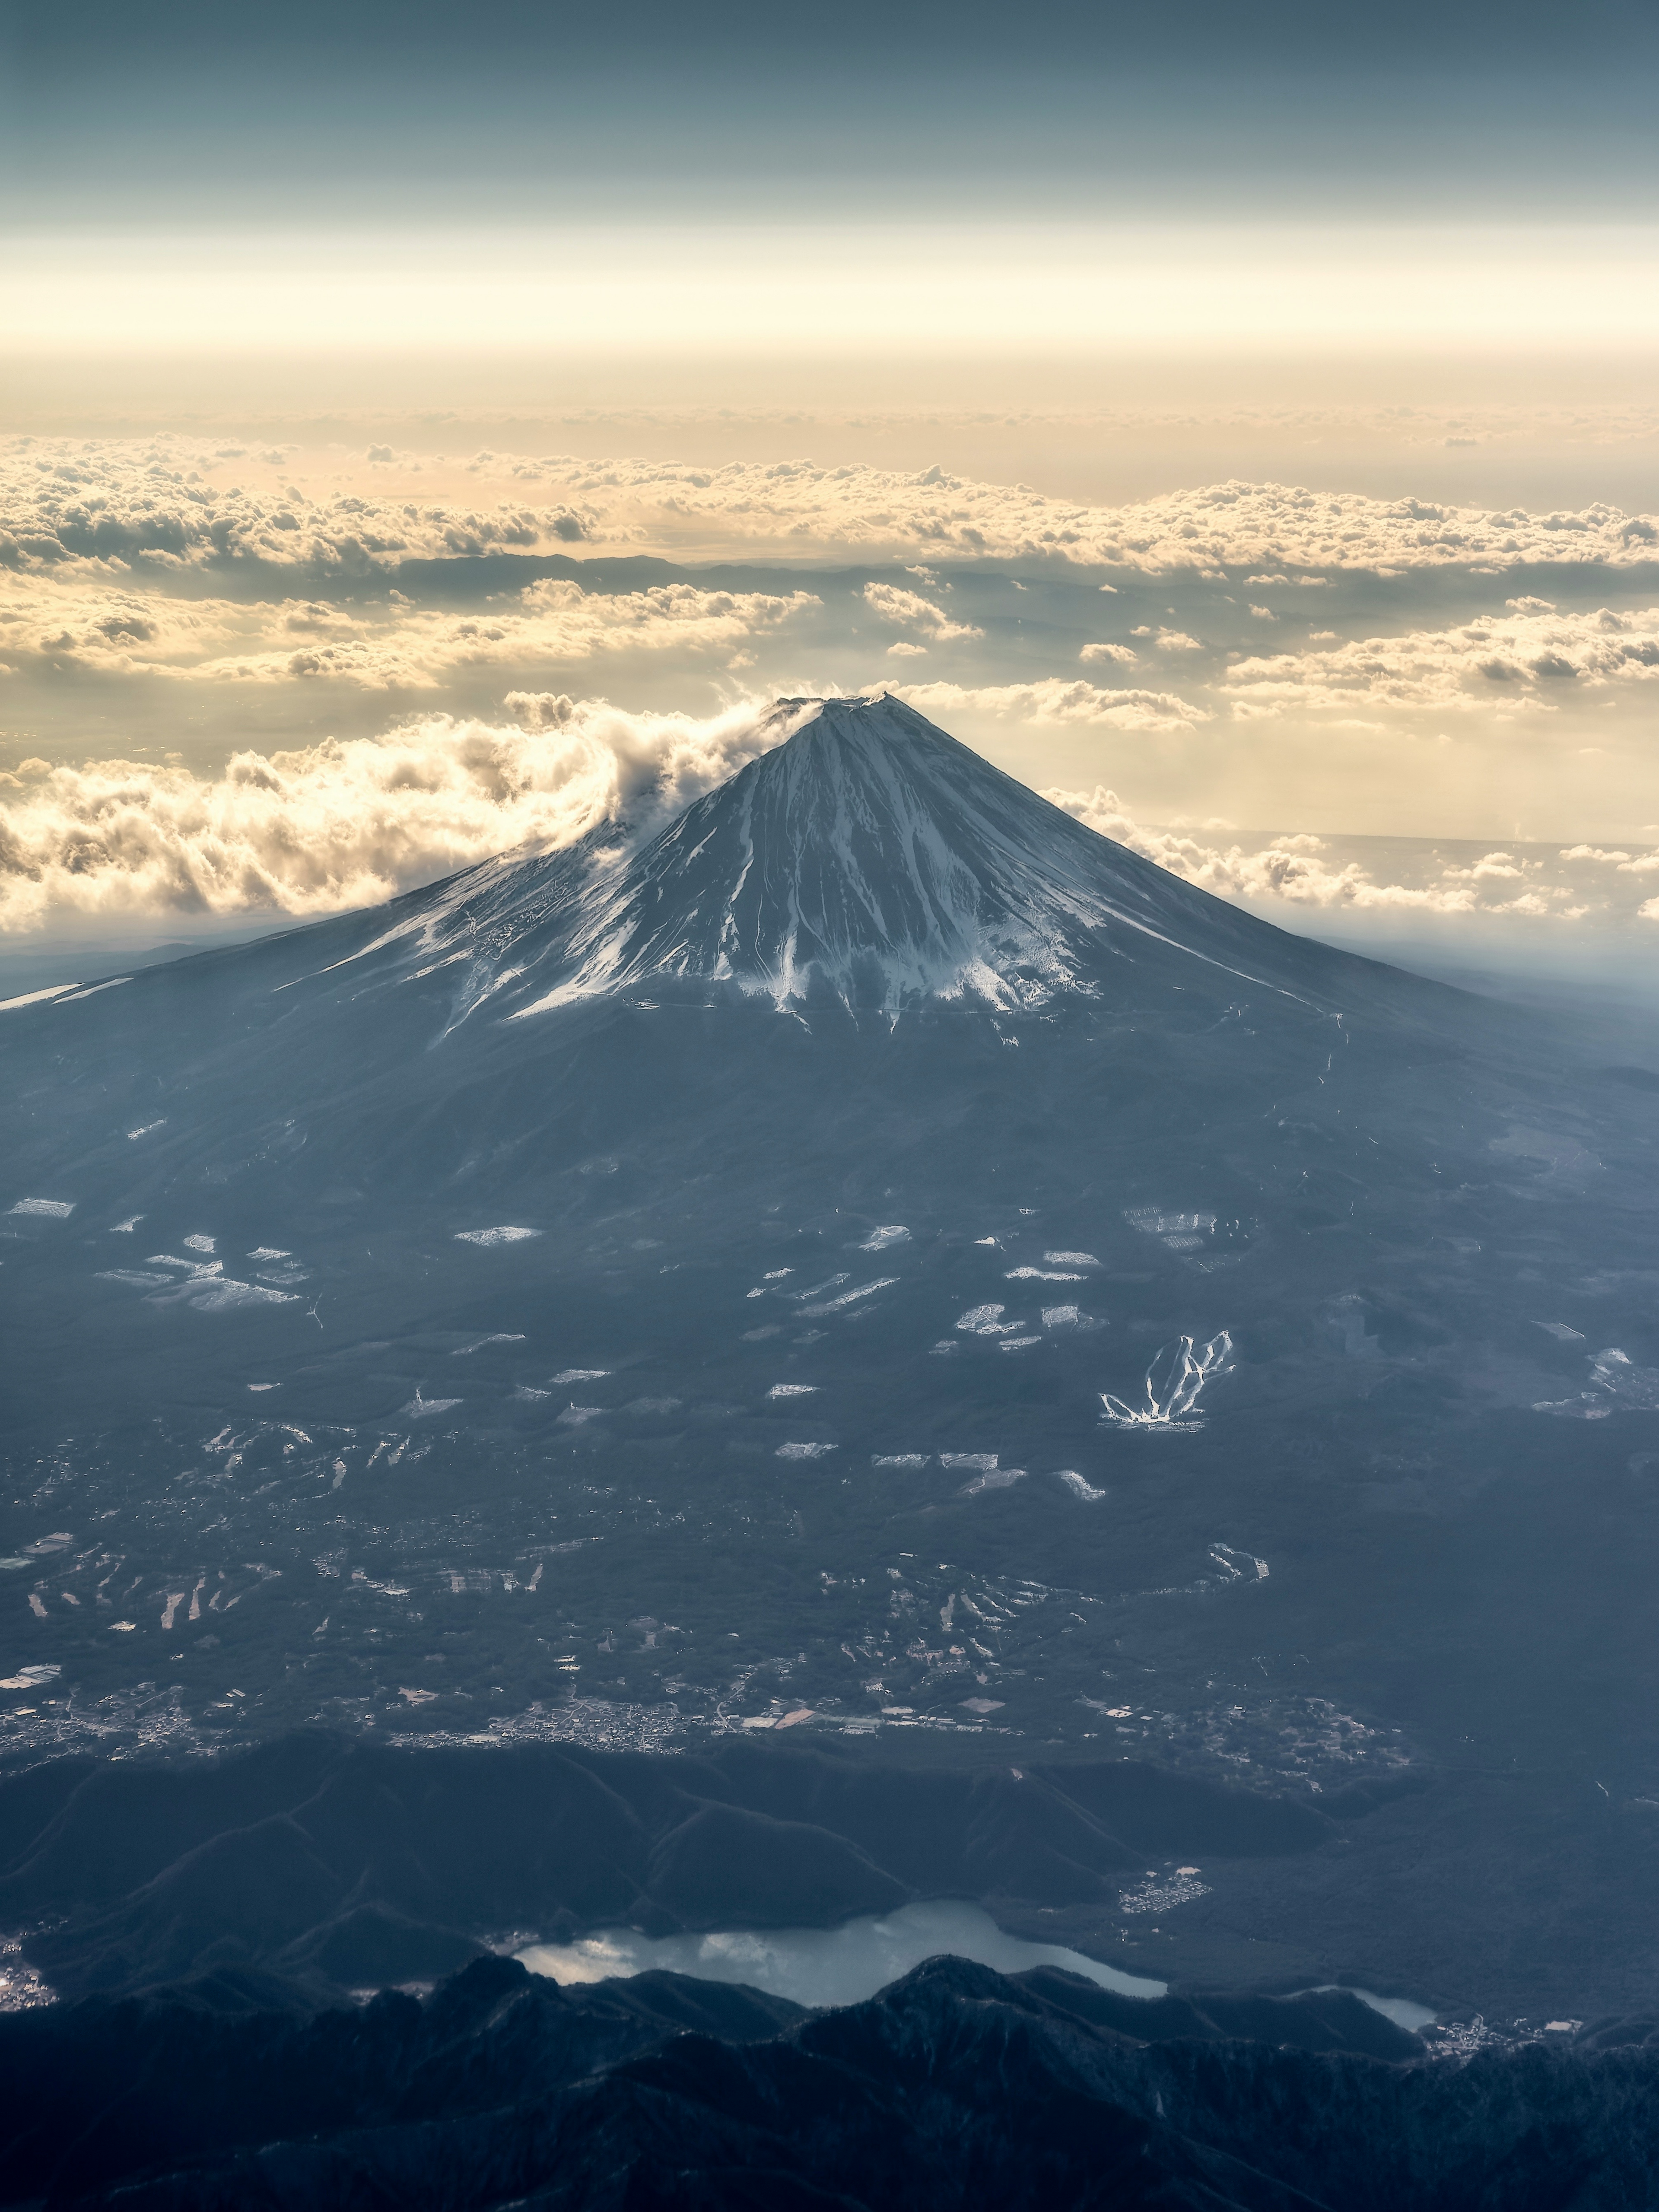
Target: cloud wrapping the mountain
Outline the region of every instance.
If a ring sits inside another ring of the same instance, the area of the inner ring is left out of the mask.
[[[189,917],[313,918],[379,901],[501,852],[559,849],[608,822],[641,836],[788,736],[811,711],[810,702],[785,715],[755,700],[706,719],[626,712],[601,701],[527,690],[507,695],[504,723],[438,714],[407,719],[377,737],[234,756],[218,775],[112,759],[58,768],[32,761],[0,788],[0,932],[20,932],[80,917],[114,922]],[[1634,847],[1563,848],[1553,876],[1539,857],[1497,849],[1413,883],[1378,882],[1362,864],[1334,860],[1324,838],[1282,835],[1254,849],[1181,830],[1143,829],[1109,789],[1044,793],[1084,822],[1190,883],[1255,906],[1385,915],[1576,921],[1592,911],[1619,920],[1586,879],[1628,884],[1621,907],[1634,919],[1659,921],[1659,899],[1644,900],[1659,853]],[[1054,678],[1050,685],[1002,688],[1062,708],[1071,686]],[[1032,701],[1012,698],[1009,711],[1031,710]]]
[[[769,705],[750,702],[707,719],[626,713],[602,701],[517,693],[507,702],[517,722],[501,726],[441,716],[405,721],[377,738],[322,743],[300,750],[235,754],[218,776],[111,759],[9,778],[0,810],[0,931],[26,930],[66,915],[319,915],[375,902],[506,849],[558,850],[604,823],[623,820],[640,835],[790,734],[797,718],[770,718]]]

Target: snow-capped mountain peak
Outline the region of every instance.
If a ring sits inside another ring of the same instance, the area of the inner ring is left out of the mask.
[[[818,1000],[896,1013],[929,1000],[969,1000],[993,1010],[1032,1009],[1063,994],[1098,996],[1107,970],[1153,957],[1283,989],[1261,972],[1260,942],[1276,934],[1086,828],[896,699],[887,696],[779,701],[773,713],[782,741],[640,843],[617,824],[554,856],[494,862],[420,895],[367,952],[399,938],[419,945],[422,972],[455,963],[465,969],[458,1017],[482,1009],[523,1018],[583,999],[667,988],[720,987],[787,1008]]]

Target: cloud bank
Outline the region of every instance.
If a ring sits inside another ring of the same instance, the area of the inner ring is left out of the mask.
[[[1528,563],[1627,563],[1659,558],[1659,521],[1601,503],[1574,512],[1487,511],[1411,499],[1391,501],[1269,483],[1227,482],[1113,509],[1052,500],[1024,485],[998,485],[952,476],[938,468],[911,474],[854,465],[825,469],[807,461],[769,465],[737,462],[710,469],[631,459],[585,464],[551,459],[513,464],[517,481],[555,484],[567,499],[588,502],[649,538],[677,543],[695,532],[799,548],[836,547],[971,559],[1042,559],[1118,566],[1158,574],[1194,570],[1215,577],[1240,568],[1398,570],[1461,565],[1500,571]]]
[[[672,583],[631,593],[587,592],[569,579],[545,579],[465,613],[411,605],[397,596],[338,604],[314,597],[277,601],[182,598],[107,584],[100,575],[29,574],[0,581],[0,656],[9,671],[44,663],[56,671],[191,682],[274,684],[325,679],[365,690],[433,689],[471,671],[550,663],[576,664],[600,656],[684,653],[730,654],[821,604],[811,593],[733,593]]]
[[[1193,882],[1280,910],[1659,919],[1659,881],[1639,883],[1659,793],[1640,708],[1659,674],[1659,526],[1605,505],[1546,516],[1231,483],[1122,507],[1085,507],[1024,486],[811,462],[697,467],[486,454],[315,452],[179,438],[0,443],[0,930],[42,927],[46,917],[312,915],[373,901],[526,840],[554,842],[629,803],[628,731],[649,737],[650,772],[678,787],[664,732],[727,726],[622,714],[585,694],[711,709],[738,688],[798,694],[867,686],[877,672],[946,726],[994,737],[1034,781],[1115,781],[1167,820],[1198,790],[1237,820],[1385,823],[1401,795],[1396,748],[1413,749],[1407,819],[1497,833],[1455,867],[1408,867],[1306,837],[1255,842],[1141,830],[1107,793],[1064,800]],[[750,563],[750,575],[674,580],[626,569],[549,574],[501,556],[652,550]],[[1540,863],[1496,837],[1568,823],[1626,857]],[[815,591],[703,588],[755,577],[763,557],[838,567]]]
[[[932,718],[966,709],[1014,719],[1030,726],[1081,726],[1152,732],[1185,730],[1212,718],[1208,711],[1173,694],[1132,689],[1105,690],[1082,680],[1054,677],[1022,684],[973,687],[945,682],[893,686],[894,693]]]
[[[1268,910],[1276,906],[1386,919],[1464,917],[1583,924],[1591,928],[1659,921],[1659,896],[1644,896],[1659,874],[1659,851],[1579,846],[1547,850],[1498,849],[1454,858],[1425,840],[1399,841],[1417,860],[1416,881],[1378,880],[1370,866],[1336,856],[1333,840],[1308,834],[1281,835],[1252,846],[1211,843],[1185,830],[1144,828],[1130,817],[1115,792],[1097,785],[1091,793],[1052,787],[1042,794],[1100,832],[1182,878],[1222,897]]]
[[[1222,897],[1254,902],[1274,899],[1309,907],[1406,908],[1456,913],[1472,912],[1477,902],[1472,887],[1379,885],[1356,863],[1334,868],[1322,858],[1327,841],[1304,833],[1285,836],[1256,851],[1206,845],[1185,833],[1143,830],[1125,812],[1116,793],[1098,785],[1090,793],[1051,787],[1042,794],[1091,827],[1181,878]]]
[[[1296,710],[1353,712],[1383,708],[1465,712],[1555,711],[1573,691],[1659,678],[1659,607],[1620,613],[1603,608],[1582,615],[1560,614],[1541,599],[1525,599],[1510,603],[1510,611],[1454,629],[1353,641],[1317,651],[1252,656],[1235,661],[1220,680],[1241,720]]]
[[[393,495],[387,471],[398,469],[406,487],[434,465],[376,447],[319,482],[296,478],[285,450],[166,436],[147,440],[58,441],[19,438],[0,445],[0,565],[25,568],[85,562],[171,568],[265,567],[326,580],[371,576],[407,561],[619,547],[668,553],[731,548],[805,556],[833,550],[872,555],[1103,563],[1150,574],[1409,569],[1461,566],[1498,573],[1528,563],[1620,566],[1659,558],[1659,520],[1604,503],[1539,514],[1232,480],[1118,507],[1094,507],[933,470],[914,472],[798,461],[703,466],[645,459],[478,454],[465,471],[506,494],[494,501]]]
[[[628,714],[603,701],[514,693],[506,703],[516,721],[500,726],[442,716],[404,722],[378,738],[323,743],[301,750],[236,754],[218,775],[114,760],[49,769],[40,762],[0,798],[0,932],[39,929],[55,919],[263,915],[310,918],[379,902],[501,851],[561,849],[602,823],[623,820],[641,831],[680,809],[791,732],[757,701],[702,720],[681,715]]]
[[[257,564],[342,579],[371,575],[403,559],[475,556],[491,552],[566,550],[586,537],[599,514],[558,501],[532,506],[520,500],[475,504],[386,496],[371,474],[391,449],[371,447],[361,460],[362,488],[312,489],[288,472],[289,449],[163,436],[148,440],[9,441],[0,444],[0,567],[25,568],[78,562],[140,564],[155,570]]]

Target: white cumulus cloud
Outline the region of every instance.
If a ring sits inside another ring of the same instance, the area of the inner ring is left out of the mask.
[[[1496,571],[1536,562],[1612,564],[1652,559],[1659,547],[1659,520],[1601,503],[1574,511],[1486,510],[1410,498],[1389,500],[1279,484],[1230,481],[1111,509],[1048,498],[1028,486],[988,483],[933,468],[915,474],[858,465],[824,468],[807,460],[705,466],[638,459],[584,462],[551,459],[515,465],[518,480],[541,482],[650,542],[769,542],[798,553],[814,545],[922,552],[937,558],[1042,558],[1117,565],[1155,574],[1192,570],[1212,577],[1233,568],[1373,570],[1474,565]]]
[[[600,544],[664,551],[773,549],[794,558],[816,550],[888,553],[917,568],[941,559],[1042,559],[1218,577],[1234,569],[1290,582],[1297,570],[1390,570],[1460,566],[1498,572],[1532,563],[1620,565],[1659,556],[1659,520],[1599,502],[1577,510],[1490,509],[1233,480],[1113,508],[1051,498],[1025,485],[987,483],[934,468],[919,472],[796,461],[711,465],[633,458],[477,454],[465,467],[470,489],[500,489],[500,498],[398,495],[389,489],[388,468],[416,475],[412,458],[383,447],[353,463],[358,476],[298,477],[293,454],[171,436],[127,440],[15,439],[0,444],[0,564],[21,568],[114,561],[154,569],[258,566],[346,580],[386,571],[406,559],[538,552]]]
[[[1353,640],[1321,650],[1250,656],[1234,662],[1220,682],[1242,720],[1297,709],[1426,708],[1440,712],[1551,711],[1572,692],[1659,678],[1659,607],[1623,613],[1603,609],[1583,615],[1561,615],[1541,602],[1514,603],[1516,610],[1445,630]]]
[[[983,638],[983,629],[951,621],[944,610],[917,593],[875,581],[864,586],[863,599],[878,617],[897,625],[913,627],[933,641]]]
[[[1097,785],[1091,793],[1052,787],[1042,794],[1094,829],[1182,878],[1220,896],[1271,909],[1273,904],[1382,916],[1491,916],[1576,922],[1591,911],[1571,881],[1548,881],[1543,859],[1494,850],[1468,864],[1429,858],[1422,879],[1409,883],[1377,880],[1361,862],[1334,860],[1328,839],[1304,833],[1279,835],[1252,848],[1237,842],[1223,846],[1174,830],[1144,828],[1129,815],[1115,792]],[[1584,848],[1559,854],[1563,860],[1586,858]]]
[[[1212,719],[1208,711],[1173,694],[1133,689],[1105,690],[1083,680],[1054,677],[1022,684],[973,687],[945,683],[894,686],[895,694],[931,717],[967,709],[1014,719],[1033,726],[1077,725],[1151,732],[1182,730]]]
[[[316,597],[277,601],[185,599],[107,584],[101,576],[75,571],[0,575],[0,639],[15,666],[191,682],[271,684],[329,680],[366,690],[434,690],[469,670],[584,662],[598,657],[672,653],[728,654],[822,604],[811,593],[736,593],[672,583],[627,593],[586,592],[571,579],[544,579],[472,612],[416,606],[399,596],[340,605]]]
[[[368,576],[402,560],[567,548],[588,538],[599,520],[599,511],[559,500],[533,505],[519,497],[478,503],[390,496],[377,479],[389,462],[410,468],[411,458],[371,447],[362,462],[363,489],[334,477],[318,483],[295,480],[286,451],[258,452],[210,441],[164,435],[148,439],[46,440],[27,437],[0,441],[0,568],[58,567],[73,563],[122,563],[159,573],[188,568],[223,568],[255,565],[341,579]]]
[[[321,743],[299,750],[236,753],[217,775],[111,759],[35,770],[0,804],[0,931],[31,929],[58,917],[265,914],[314,916],[377,902],[506,849],[557,850],[603,823],[625,819],[641,830],[683,807],[790,733],[794,722],[754,702],[707,719],[625,712],[602,701],[517,693],[507,703],[516,720],[499,725],[441,715],[406,721],[374,738]]]

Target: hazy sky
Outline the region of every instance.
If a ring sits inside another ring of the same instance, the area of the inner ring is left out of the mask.
[[[21,0],[5,18],[13,191],[45,217],[142,225],[168,208],[192,227],[203,220],[441,216],[639,216],[648,221],[943,216],[1182,214],[1223,220],[1386,212],[1432,219],[1642,216],[1653,206],[1651,94],[1659,26],[1642,0],[1503,5],[1162,4],[1070,0],[1006,7],[857,0],[822,10],[733,3],[696,10],[650,0],[623,11],[532,1],[342,0],[270,8]]]
[[[375,897],[494,845],[554,833],[544,802],[605,747],[720,727],[775,691],[894,686],[1004,765],[1219,890],[1320,915],[1509,915],[1516,929],[1649,933],[1644,858],[1659,837],[1659,402],[1655,14],[1651,8],[845,7],[830,11],[337,5],[9,8],[0,31],[0,933],[155,928]]]

